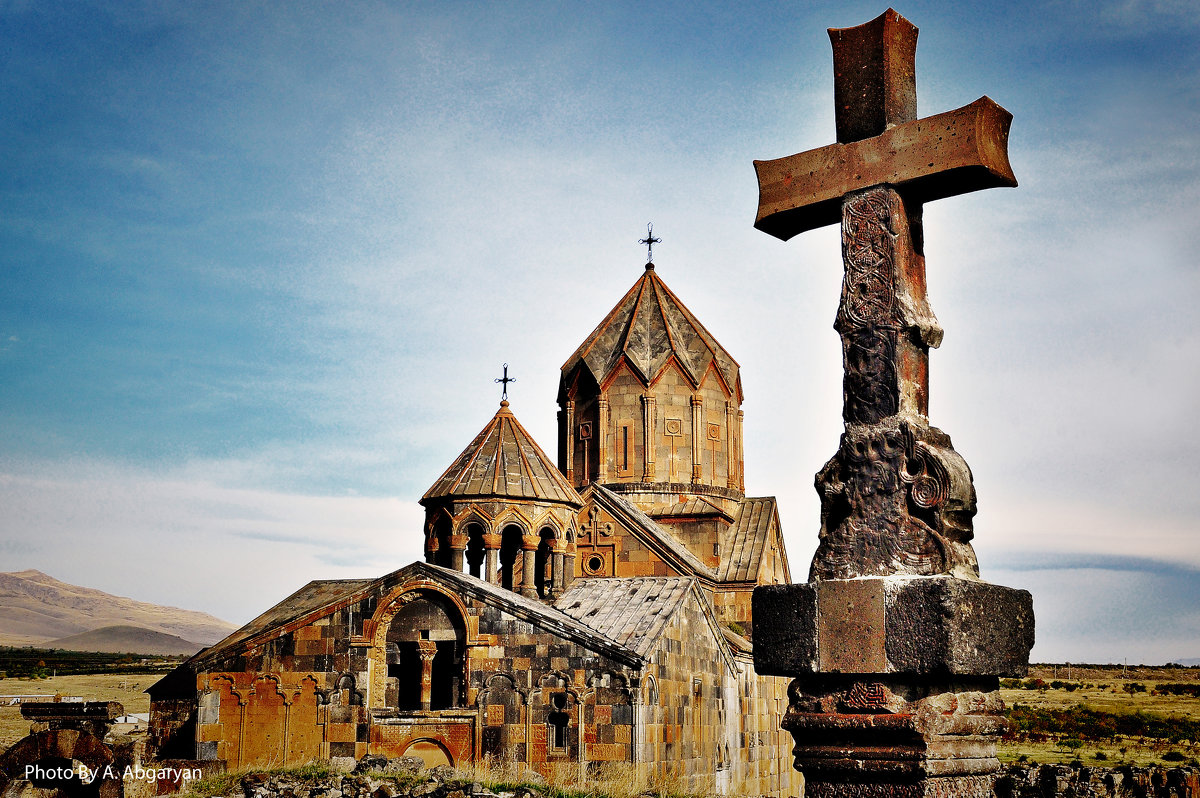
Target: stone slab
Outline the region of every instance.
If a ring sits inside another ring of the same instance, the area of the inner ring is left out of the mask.
[[[914,674],[980,676],[1022,676],[1027,672],[1029,652],[1035,639],[1032,598],[1028,591],[947,576],[926,577],[883,577],[757,587],[753,597],[755,667],[759,674],[791,677],[825,673],[862,674]]]

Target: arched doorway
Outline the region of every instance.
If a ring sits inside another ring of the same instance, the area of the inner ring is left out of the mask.
[[[448,750],[438,741],[426,737],[413,742],[404,749],[403,755],[417,757],[423,760],[426,770],[441,765],[454,766],[454,761]]]
[[[465,624],[457,609],[449,599],[434,592],[423,592],[411,600],[395,614],[388,628],[386,638],[388,677],[386,701],[389,706],[408,711],[445,709],[461,706],[465,647]]]

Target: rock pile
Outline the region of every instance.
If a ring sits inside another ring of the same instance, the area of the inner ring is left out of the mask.
[[[1073,767],[1062,765],[1009,766],[996,783],[996,798],[1200,798],[1200,771],[1195,768],[1129,767],[1107,768]]]
[[[425,771],[421,759],[410,757],[391,759],[369,755],[358,762],[352,772],[330,775],[316,779],[308,779],[292,774],[250,774],[240,780],[242,796],[229,796],[225,798],[542,798],[541,794],[527,787],[493,794],[478,783],[465,779],[462,773],[449,766],[440,766]]]

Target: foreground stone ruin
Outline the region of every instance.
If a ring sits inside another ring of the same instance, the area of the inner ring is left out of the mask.
[[[917,118],[915,78],[916,28],[892,9],[858,28],[830,29],[834,60],[837,144],[770,161],[756,161],[761,197],[756,227],[783,240],[825,224],[841,223],[844,278],[835,327],[842,340],[845,431],[838,451],[815,477],[822,508],[819,542],[807,584],[757,587],[753,607],[756,670],[762,674],[793,676],[784,725],[795,737],[795,767],[803,773],[810,798],[985,798],[992,795],[999,767],[995,744],[1006,727],[997,677],[1024,675],[1033,641],[1033,613],[1030,593],[982,582],[972,544],[976,498],[971,471],[946,434],[929,423],[929,349],[939,346],[943,333],[927,301],[922,216],[924,202],[1017,182],[1006,158],[1010,114],[987,97],[954,111],[925,119]]]

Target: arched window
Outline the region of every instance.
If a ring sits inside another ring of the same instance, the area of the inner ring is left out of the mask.
[[[553,571],[553,542],[555,538],[555,531],[549,527],[543,527],[539,534],[540,541],[536,551],[534,572],[535,586],[538,594],[542,599],[549,598],[553,587],[552,575]]]
[[[568,712],[568,695],[564,692],[555,693],[550,696],[550,710],[547,716],[547,748],[552,751],[565,751],[568,745],[568,729],[570,721],[570,716]]]
[[[451,519],[444,513],[439,513],[434,522],[432,533],[436,538],[438,546],[436,556],[433,564],[451,568],[452,555],[450,544],[452,525]]]
[[[515,524],[510,524],[503,529],[501,539],[500,554],[501,586],[512,591],[520,582],[520,559],[522,548],[523,529]]]
[[[484,531],[483,525],[476,522],[467,524],[466,531],[468,538],[466,558],[469,574],[478,578],[482,576],[482,568],[486,553],[483,539]]]

